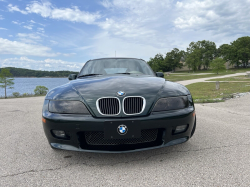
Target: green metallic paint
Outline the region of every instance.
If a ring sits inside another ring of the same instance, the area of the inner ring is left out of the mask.
[[[125,97],[126,96],[143,96],[146,100],[146,105],[145,109],[142,113],[136,116],[144,116],[149,115],[154,105],[159,98],[168,97],[178,96],[189,95],[190,93],[187,88],[179,84],[167,81],[162,78],[152,76],[124,75],[111,75],[107,76],[94,76],[81,78],[71,81],[67,84],[58,87],[50,91],[47,95],[45,99],[48,100],[75,100],[82,101],[86,106],[94,117],[108,117],[102,115],[97,111],[96,104],[97,99],[103,97],[116,97],[120,99],[122,104],[123,96],[117,96],[117,91],[122,91],[126,93]],[[121,112],[119,115],[112,117],[117,118],[122,118],[132,117],[126,115]]]
[[[109,152],[111,151],[90,150],[85,147],[81,147],[78,133],[89,131],[104,131],[104,125],[105,121],[117,121],[132,120],[137,122],[135,124],[141,129],[153,129],[151,128],[163,129],[163,134],[161,135],[162,145],[140,149],[133,149],[120,152],[131,152],[141,150],[145,150],[178,144],[187,141],[191,136],[194,129],[195,119],[195,110],[191,95],[188,89],[182,85],[167,81],[163,78],[155,77],[157,76],[136,75],[130,74],[132,75],[107,75],[89,76],[73,80],[66,84],[53,89],[46,96],[43,107],[42,116],[46,121],[43,125],[45,134],[51,146],[55,148],[80,151],[101,152]],[[118,91],[122,91],[126,93],[126,96],[143,96],[146,100],[146,106],[144,112],[138,115],[127,116],[121,112],[118,116],[103,116],[97,111],[96,104],[97,99],[101,97],[118,97],[122,103],[124,96],[116,96]],[[48,104],[50,100],[56,100],[79,101],[83,102],[91,114],[62,114],[49,112]],[[161,98],[184,96],[188,95],[189,103],[189,107],[183,109],[170,111],[152,112],[152,110],[156,102]],[[51,132],[53,130],[63,130],[71,138],[67,139],[59,139],[53,136]],[[173,134],[173,131],[178,125],[188,125],[188,129],[184,132],[179,134]]]

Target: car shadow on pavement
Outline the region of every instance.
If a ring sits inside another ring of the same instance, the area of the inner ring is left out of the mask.
[[[52,154],[57,158],[58,157],[63,158],[64,164],[69,165],[75,165],[96,166],[114,166],[122,164],[130,164],[134,165],[141,164],[149,164],[156,161],[161,162],[164,160],[172,161],[171,160],[181,159],[187,152],[191,150],[196,149],[196,147],[191,140],[185,143],[173,146],[155,149],[143,151],[127,153],[97,153],[79,152],[60,150],[51,150]]]

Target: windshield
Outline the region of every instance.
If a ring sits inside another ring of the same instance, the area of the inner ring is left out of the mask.
[[[78,76],[81,76],[91,74],[100,74],[104,75],[115,74],[133,74],[150,75],[154,76],[154,74],[150,67],[147,65],[145,61],[137,59],[99,59],[97,60],[93,60],[89,61],[86,63],[81,71]]]

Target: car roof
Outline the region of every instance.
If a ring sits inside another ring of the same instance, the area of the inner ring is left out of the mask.
[[[106,58],[102,58],[92,59],[88,61],[95,60],[109,59],[136,59],[145,61],[145,60],[137,58],[127,57],[104,57]]]

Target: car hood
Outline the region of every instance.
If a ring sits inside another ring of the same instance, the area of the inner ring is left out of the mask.
[[[117,91],[121,91],[125,92],[126,96],[155,96],[164,84],[165,80],[161,78],[154,77],[136,76],[126,76],[120,75],[122,76],[101,77],[97,77],[88,79],[80,79],[71,82],[72,86],[77,90],[80,95],[84,97],[84,99],[92,98],[93,96],[98,98],[103,97],[117,97]]]
[[[123,96],[117,96],[117,92],[121,91],[125,92],[125,96],[143,96],[146,100],[146,106],[144,112],[140,115],[146,115],[151,108],[153,104],[157,101],[159,97],[182,95],[186,95],[188,92],[180,84],[181,89],[173,83],[167,81],[169,86],[167,86],[165,79],[156,77],[146,76],[136,76],[118,75],[116,76],[98,76],[86,78],[79,79],[72,81],[65,85],[56,88],[52,90],[47,94],[46,99],[61,100],[81,100],[87,105],[89,109],[94,115],[98,117],[102,117],[97,110],[96,106],[96,102],[98,98],[105,97],[118,97],[122,103]],[[120,115],[115,117],[121,117]]]

